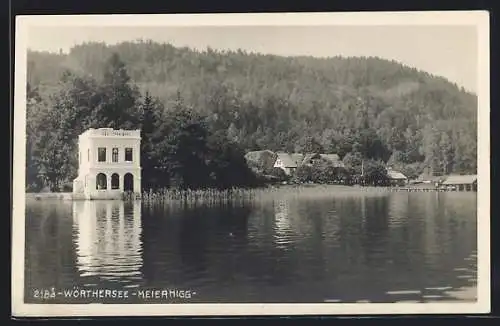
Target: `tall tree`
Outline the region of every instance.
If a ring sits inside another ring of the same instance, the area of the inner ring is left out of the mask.
[[[71,129],[64,128],[67,113],[62,105],[57,105],[55,109],[48,112],[43,121],[44,128],[40,128],[38,137],[34,140],[33,149],[33,158],[44,183],[52,191],[60,191],[65,182],[71,182],[72,178],[76,176],[74,152],[74,144],[70,135]]]
[[[129,83],[130,79],[125,65],[117,53],[113,53],[104,65],[104,69],[102,86],[103,100],[96,108],[95,112],[103,127],[108,127],[118,129],[122,128],[127,129],[134,128],[138,123],[137,101],[139,94],[137,89]]]
[[[163,105],[146,92],[144,97],[140,106],[139,127],[141,131],[141,155],[142,177],[143,189],[156,189],[162,186],[161,183],[161,175],[158,170],[159,158],[155,154],[155,147],[163,135],[159,133],[161,121],[159,119],[160,114],[164,111]]]
[[[160,127],[163,135],[162,140],[155,146],[156,150],[155,154],[159,159],[159,164],[158,168],[169,177],[170,185],[182,188],[198,188],[208,184],[208,175],[205,160],[208,150],[207,145],[208,129],[203,118],[188,107],[184,106],[181,98],[177,98],[176,105],[163,116],[163,121]]]
[[[40,96],[36,87],[32,87],[30,83],[27,83],[26,115],[26,182],[28,191],[35,191],[40,189],[43,185],[38,178],[39,172],[34,151],[34,142],[36,141],[38,128],[42,123],[41,119],[46,109],[43,104]]]
[[[300,142],[296,148],[296,151],[300,153],[320,153],[318,154],[324,153],[324,151],[323,147],[319,141],[313,136],[304,136],[306,137],[302,138]]]

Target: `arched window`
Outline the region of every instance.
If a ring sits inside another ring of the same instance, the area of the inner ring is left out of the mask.
[[[111,179],[111,189],[119,189],[119,175],[117,173],[113,173],[115,174],[112,174]]]
[[[130,173],[126,173],[124,176],[124,191],[134,191],[134,178],[132,174]]]
[[[101,190],[106,190],[107,188],[107,178],[105,174],[103,173],[98,173],[96,177],[96,189]]]

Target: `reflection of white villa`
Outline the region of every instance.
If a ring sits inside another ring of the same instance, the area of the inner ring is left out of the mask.
[[[284,200],[280,200],[275,202],[275,221],[276,229],[280,231],[288,231],[290,228],[289,208],[289,204],[287,200],[285,198]]]
[[[130,277],[137,278],[141,276],[142,259],[141,224],[141,205],[139,201],[128,202],[120,201],[73,201],[73,227],[75,235],[75,243],[78,268],[82,276],[98,276],[104,278]]]
[[[291,227],[291,223],[289,213],[289,202],[285,199],[276,201],[274,205],[275,213],[275,224],[274,226],[275,230],[274,239],[277,246],[282,248],[286,248],[288,244],[291,240],[290,235],[292,231]]]
[[[123,192],[132,192],[140,195],[141,188],[140,143],[141,139],[140,130],[115,130],[108,128],[101,128],[99,129],[90,129],[79,136],[79,165],[78,176],[73,182],[73,192],[76,198],[80,197],[87,199],[118,199],[122,197]]]

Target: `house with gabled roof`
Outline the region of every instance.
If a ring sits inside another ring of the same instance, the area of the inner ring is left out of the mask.
[[[320,154],[320,157],[325,160],[333,164],[334,166],[335,167],[340,168],[344,168],[345,166],[338,154]]]
[[[280,168],[288,175],[292,175],[296,170],[302,163],[303,159],[303,155],[301,154],[295,153],[291,154],[280,152],[281,153],[277,153],[277,157],[275,162],[274,167]]]
[[[477,191],[477,175],[450,175],[442,182],[442,186],[452,189],[461,191],[465,190],[466,191]]]
[[[332,163],[334,167],[339,168],[345,168],[345,166],[338,154],[325,154],[311,153],[305,155],[302,164],[307,165],[311,165],[318,161],[319,160],[323,160],[327,162]]]
[[[303,165],[310,165],[314,164],[315,161],[321,158],[320,155],[321,154],[313,153],[309,153],[304,155],[304,158],[302,162]]]
[[[407,184],[408,180],[408,178],[402,173],[398,171],[391,169],[393,168],[388,168],[387,171],[387,178],[388,178],[391,185],[396,186],[403,186]]]

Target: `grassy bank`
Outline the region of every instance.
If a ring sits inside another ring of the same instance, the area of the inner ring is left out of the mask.
[[[26,193],[26,199],[41,200],[56,200],[54,199],[63,200],[71,200],[74,198],[73,197],[72,193],[68,192],[61,192],[57,193],[53,192],[44,192],[42,193]]]
[[[388,188],[376,187],[357,187],[338,185],[309,185],[288,185],[272,186],[264,188],[244,189],[239,188],[224,190],[209,189],[199,190],[175,190],[167,189],[154,192],[143,192],[142,201],[150,202],[173,201],[185,201],[205,203],[209,203],[240,200],[265,200],[291,196],[310,197],[317,197],[337,195],[358,195],[361,193],[378,193],[383,194],[388,192]]]
[[[213,189],[187,190],[165,189],[154,191],[146,191],[142,193],[142,200],[146,202],[179,201],[210,203],[224,202],[238,200],[244,201],[249,200],[264,200],[277,198],[287,196],[314,197],[341,196],[343,195],[348,196],[359,195],[364,193],[371,194],[386,194],[395,188],[387,187],[357,186],[333,185],[309,184],[303,184],[301,185],[275,185],[266,187],[245,189],[243,188],[234,188],[225,190]],[[72,193],[26,193],[26,199],[43,200],[72,200]]]

